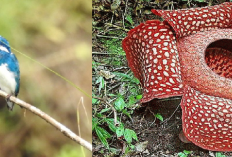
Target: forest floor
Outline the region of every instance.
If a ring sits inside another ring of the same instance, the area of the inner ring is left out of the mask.
[[[94,100],[93,105],[93,156],[152,156],[156,157],[169,156],[180,156],[184,157],[191,156],[207,157],[232,156],[232,153],[217,153],[203,149],[191,143],[186,144],[180,141],[178,136],[182,128],[182,121],[181,119],[182,113],[180,105],[181,97],[175,97],[167,99],[156,99],[146,104],[140,104],[139,100],[141,92],[141,87],[134,77],[127,64],[125,53],[121,47],[121,43],[129,30],[149,19],[158,18],[149,11],[153,8],[160,9],[176,9],[207,6],[222,3],[212,1],[208,2],[196,1],[177,1],[179,2],[158,0],[154,1],[150,0],[139,0],[135,2],[130,0],[125,1],[121,0],[119,5],[115,4],[112,11],[111,4],[107,0],[103,1],[93,0],[93,34],[92,38],[93,48],[93,88],[93,96]],[[117,128],[112,127],[110,121],[116,117],[122,125],[125,131],[127,128],[135,132],[138,140],[132,135],[132,142],[126,138],[126,135],[120,136]]]

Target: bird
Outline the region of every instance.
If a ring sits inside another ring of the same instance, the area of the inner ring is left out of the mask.
[[[4,37],[0,36],[0,89],[8,94],[6,98],[7,106],[8,109],[12,111],[14,106],[14,103],[9,100],[9,99],[12,95],[16,97],[17,97],[20,87],[20,73],[19,64],[17,59],[14,53],[11,52],[11,49],[9,43]]]

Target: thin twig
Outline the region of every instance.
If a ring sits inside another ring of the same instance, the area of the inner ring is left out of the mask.
[[[121,39],[125,39],[123,38],[111,36],[106,36],[100,35],[96,35],[97,37],[108,38],[119,39],[123,40]]]
[[[109,53],[107,52],[92,52],[92,54],[105,55],[109,55]]]
[[[111,20],[111,24],[113,24],[113,18],[115,14],[115,11],[111,12],[113,13],[112,16]]]
[[[66,136],[71,139],[77,143],[78,143],[86,148],[91,151],[92,151],[92,144],[91,144],[80,137],[78,136],[73,132],[65,126],[62,124],[58,122],[58,121],[51,117],[47,114],[42,111],[34,106],[31,105],[13,96],[12,95],[9,99],[9,100],[22,107],[30,111],[43,119],[53,126],[61,132]],[[5,98],[9,95],[0,89],[0,96],[5,97]]]
[[[92,52],[92,54],[101,55],[118,55],[118,53],[114,53],[102,52]]]
[[[115,25],[114,25],[110,23],[106,23],[105,25],[110,27],[114,27],[118,29],[121,29],[128,32],[129,30],[130,29],[125,29],[122,27]]]
[[[118,71],[124,69],[129,69],[129,67],[124,66],[126,67],[121,67],[113,69],[112,71]]]
[[[166,119],[162,122],[160,124],[164,123],[171,119],[172,117],[178,109],[180,105],[180,103],[176,108],[175,110],[170,117]]]
[[[121,85],[121,82],[120,82],[115,85],[110,87],[109,90],[110,91],[115,88]]]
[[[125,11],[123,15],[123,27],[125,30],[125,23],[124,19],[126,15],[127,10],[128,0],[126,0],[125,9]]]

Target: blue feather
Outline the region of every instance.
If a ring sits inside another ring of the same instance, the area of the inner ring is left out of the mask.
[[[18,61],[16,57],[11,51],[9,44],[7,40],[1,36],[0,37],[0,87],[1,89],[9,94],[9,96],[12,95],[17,96],[19,92],[20,86],[20,73]],[[12,110],[14,104],[11,102],[7,101],[8,107],[8,108]]]

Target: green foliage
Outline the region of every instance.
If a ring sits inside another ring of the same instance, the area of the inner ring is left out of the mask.
[[[138,141],[138,140],[137,136],[134,130],[129,129],[125,129],[124,133],[124,137],[127,142],[130,143],[131,143],[133,138],[135,140]]]
[[[100,97],[102,101],[96,99],[92,99],[93,105],[93,121],[92,123],[93,133],[95,133],[101,142],[107,149],[110,152],[116,154],[117,151],[110,147],[111,140],[116,140],[112,137],[117,137],[117,139],[125,141],[126,145],[126,151],[130,152],[129,151],[135,147],[132,144],[133,141],[138,141],[137,135],[133,129],[127,128],[121,118],[123,117],[128,117],[128,120],[131,120],[131,115],[133,112],[133,108],[135,108],[137,104],[136,103],[142,98],[141,91],[139,87],[140,81],[134,77],[133,73],[127,69],[123,69],[118,71],[110,71],[111,68],[107,69],[114,76],[108,79],[101,75],[98,71],[104,67],[101,65],[107,65],[107,67],[119,68],[127,66],[126,57],[125,53],[122,48],[121,44],[122,40],[121,36],[126,36],[125,32],[116,30],[106,32],[109,35],[114,37],[112,38],[100,38],[99,41],[101,43],[108,55],[105,55],[98,60],[92,62],[93,66],[92,66],[96,73],[93,73],[93,93],[94,97]],[[133,22],[131,16],[127,16],[127,20],[132,26]],[[116,111],[117,115],[114,115],[114,111],[112,110],[112,106]],[[115,88],[111,89],[115,84],[120,84]],[[117,121],[115,125],[115,117]],[[114,38],[119,36],[119,38]],[[110,84],[113,82],[113,85]],[[106,70],[106,68],[103,69]]]
[[[121,44],[121,40],[119,43],[119,39],[112,39],[108,40],[101,40],[108,51],[109,54],[115,54],[125,56],[125,52],[123,50]],[[114,35],[119,35],[117,34],[111,34]]]
[[[122,111],[126,105],[124,101],[121,97],[118,97],[115,102],[115,109],[119,111]]]
[[[105,120],[109,127],[111,131],[116,132],[117,128],[114,123],[114,119],[110,118],[106,118]]]
[[[189,157],[187,156],[193,152],[191,151],[184,150],[183,152],[179,152],[178,155],[180,157]]]
[[[98,102],[98,99],[96,99],[92,98],[92,104],[94,104]]]
[[[163,121],[163,118],[161,114],[159,113],[155,113],[157,114],[153,115],[161,121]]]
[[[216,157],[226,157],[226,155],[225,155],[220,152],[216,152]]]
[[[104,88],[105,83],[104,82],[104,78],[101,76],[97,79],[96,84],[100,83],[99,84],[99,87],[98,90],[100,94],[101,89]]]
[[[122,122],[117,128],[114,123],[114,119],[110,118],[106,118],[102,119],[102,122],[108,124],[109,129],[114,133],[116,133],[117,137],[125,139],[125,141],[129,144],[131,144],[132,140],[133,139],[137,141],[138,141],[137,135],[136,134],[133,130],[124,128],[124,124]],[[93,129],[96,133],[98,137],[103,144],[103,145],[109,149],[109,145],[107,141],[107,139],[111,139],[111,134],[103,128],[99,126],[100,122],[97,118],[93,118],[92,123],[93,126],[92,127]]]
[[[134,25],[134,23],[132,19],[131,15],[128,15],[124,18],[132,25]]]
[[[136,135],[135,131],[134,131],[130,129],[125,129],[123,124],[121,124],[118,128],[117,126],[116,133],[116,134],[118,138],[123,137],[124,137],[124,138],[128,144],[131,144],[132,140],[133,139],[137,141],[138,141],[137,135]]]
[[[201,2],[206,2],[206,0],[193,0],[196,2],[203,3]]]
[[[98,126],[96,126],[95,129],[95,131],[97,135],[103,144],[108,148],[109,148],[108,141],[107,143],[107,138],[110,138],[111,136],[106,130]]]
[[[118,128],[117,126],[116,133],[116,134],[118,138],[123,136],[124,134],[124,127],[122,123]]]

